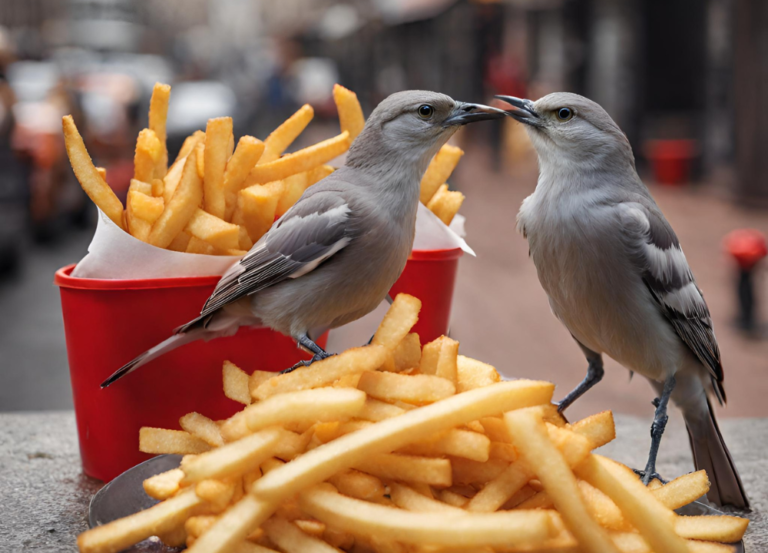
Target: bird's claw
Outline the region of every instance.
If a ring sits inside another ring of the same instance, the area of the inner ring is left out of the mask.
[[[632,469],[634,473],[641,477],[644,485],[647,486],[651,481],[655,479],[659,480],[663,484],[668,483],[655,471],[648,473],[644,470],[636,469]]]
[[[333,356],[337,354],[327,354],[329,353],[321,354],[319,353],[314,355],[311,359],[307,360],[302,360],[293,365],[293,366],[283,370],[278,374],[287,374],[301,367],[308,367],[316,362]]]

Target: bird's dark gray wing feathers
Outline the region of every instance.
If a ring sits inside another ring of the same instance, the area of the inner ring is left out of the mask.
[[[665,316],[681,339],[695,355],[710,371],[717,396],[721,403],[726,399],[722,384],[723,374],[719,348],[714,333],[711,317],[702,293],[696,283],[673,229],[657,209],[636,203],[621,204],[623,229],[632,243],[632,257],[641,272],[643,281]]]
[[[349,206],[341,195],[329,190],[315,194],[306,195],[254,246],[248,254],[223,277],[202,310],[200,318],[205,318],[226,304],[269,287],[288,278],[295,278],[309,272],[349,243],[354,236],[350,223],[352,214]]]

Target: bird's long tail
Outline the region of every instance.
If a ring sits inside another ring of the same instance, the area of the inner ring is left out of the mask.
[[[703,402],[697,410],[685,409],[684,415],[694,459],[694,463],[697,470],[705,469],[712,485],[707,496],[710,501],[718,505],[730,504],[738,508],[749,509],[749,502],[744,490],[740,477],[721,434],[711,403],[707,397],[705,413]]]
[[[183,333],[177,333],[141,354],[115,372],[101,384],[102,389],[107,387],[123,377],[160,356],[181,346],[201,338],[206,331],[201,328],[197,329],[192,329]]]

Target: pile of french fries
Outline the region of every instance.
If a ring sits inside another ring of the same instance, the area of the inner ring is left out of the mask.
[[[192,553],[329,553],[333,552],[432,553],[554,552],[627,553],[726,553],[744,535],[748,520],[729,516],[680,517],[673,511],[707,493],[710,484],[703,470],[663,484],[655,479],[647,488],[629,468],[591,452],[616,436],[611,412],[603,412],[568,425],[551,403],[553,384],[527,380],[502,382],[494,367],[458,354],[459,343],[444,336],[422,347],[418,335],[410,332],[422,307],[418,299],[400,293],[391,306],[369,346],[353,349],[285,375],[256,371],[250,376],[228,361],[223,366],[224,394],[246,407],[227,420],[214,421],[196,412],[180,418],[181,430],[141,428],[140,447],[143,452],[184,454],[180,467],[145,480],[145,493],[162,501],[147,510],[85,532],[77,540],[82,553],[115,552],[154,535],[170,546],[188,545]]]
[[[282,155],[309,124],[314,114],[312,107],[306,104],[282,124],[263,141],[251,136],[243,136],[235,143],[232,117],[209,119],[205,132],[197,131],[186,138],[176,159],[169,167],[166,143],[166,120],[171,89],[169,85],[156,83],[151,99],[147,127],[138,134],[134,158],[134,174],[127,195],[125,208],[107,183],[105,169],[94,166],[71,116],[63,117],[63,128],[67,152],[76,177],[92,201],[116,224],[138,239],[158,247],[186,253],[241,256],[298,200],[307,188],[331,174],[334,168],[326,164],[346,151],[365,125],[365,120],[357,96],[346,88],[336,85],[333,92],[339,115],[341,130],[339,135],[290,154]],[[444,183],[463,153],[457,147],[445,146],[436,156],[425,174],[421,189],[421,200],[448,225],[463,202],[464,196],[448,190]]]

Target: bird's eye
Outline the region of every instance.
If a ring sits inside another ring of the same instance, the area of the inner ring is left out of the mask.
[[[431,105],[424,104],[418,108],[417,112],[420,118],[427,120],[431,118],[434,113],[434,109]]]
[[[570,108],[564,107],[560,107],[556,112],[558,119],[562,121],[566,121],[570,120],[573,116],[573,112]]]

